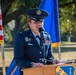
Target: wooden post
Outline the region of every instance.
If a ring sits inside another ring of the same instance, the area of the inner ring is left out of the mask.
[[[1,49],[2,57],[2,63],[3,71],[3,75],[6,75],[5,65],[5,61],[4,52],[4,45],[1,45]]]

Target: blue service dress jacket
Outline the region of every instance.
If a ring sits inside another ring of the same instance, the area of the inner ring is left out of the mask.
[[[14,48],[14,58],[16,62],[17,66],[19,66],[21,68],[26,68],[31,67],[31,63],[33,62],[37,63],[35,62],[39,63],[38,62],[45,64],[45,61],[43,60],[44,58],[48,60],[52,60],[54,58],[52,54],[52,51],[50,38],[48,33],[44,33],[45,35],[45,45],[43,45],[43,47],[40,46],[34,36],[31,30],[29,28],[27,31],[19,32],[16,38]],[[46,61],[46,64],[50,64],[51,62]]]

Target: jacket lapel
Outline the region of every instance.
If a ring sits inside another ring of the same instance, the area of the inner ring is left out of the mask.
[[[30,29],[28,30],[28,34],[29,32],[28,36],[31,40],[31,43],[37,47],[40,48],[39,44],[38,43]]]

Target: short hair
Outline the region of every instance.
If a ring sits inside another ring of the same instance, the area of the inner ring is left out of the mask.
[[[29,26],[29,22],[31,22],[31,19],[28,15],[27,20],[27,25],[29,29],[30,27]]]

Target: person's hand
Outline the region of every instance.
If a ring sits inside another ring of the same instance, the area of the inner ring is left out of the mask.
[[[60,61],[57,59],[55,59],[51,62],[54,64],[58,64]]]
[[[32,63],[31,66],[34,67],[39,67],[44,65],[41,63]]]

